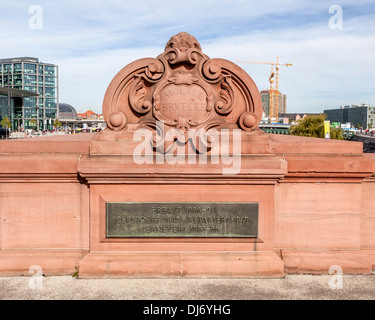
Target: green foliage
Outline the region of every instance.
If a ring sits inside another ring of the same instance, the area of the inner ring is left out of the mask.
[[[35,118],[31,118],[33,119],[30,119],[29,123],[31,127],[33,127],[35,130],[37,126],[37,120]]]
[[[7,116],[5,116],[0,122],[0,126],[6,129],[10,129],[12,125],[11,122]],[[8,132],[6,132],[6,139],[8,135]]]
[[[5,128],[6,129],[12,128],[11,127],[11,122],[6,115],[0,122],[1,127]]]
[[[55,128],[59,128],[63,125],[62,124],[59,119],[55,119],[53,125]]]
[[[290,127],[290,133],[291,135],[311,137],[320,138],[324,138],[324,122],[326,118],[326,115],[322,114],[320,115],[314,115],[308,116],[303,119],[299,120],[297,124]],[[343,140],[343,134],[341,128],[336,128],[330,127],[330,138],[332,139]]]
[[[78,278],[79,276],[79,271],[77,266],[75,266],[75,270],[76,270],[72,275],[73,278]]]
[[[342,140],[344,139],[343,132],[341,128],[332,128],[331,126],[330,131],[330,139]]]

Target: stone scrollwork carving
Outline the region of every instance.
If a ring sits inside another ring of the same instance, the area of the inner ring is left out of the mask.
[[[163,75],[164,73],[164,67],[160,60],[154,59],[153,61],[149,63],[147,67],[145,69],[145,75],[146,75],[148,80],[152,82],[155,81],[159,80]]]
[[[167,43],[165,48],[165,52],[172,48],[177,48],[181,51],[185,51],[190,48],[191,49],[193,48],[201,52],[201,47],[199,43],[195,37],[185,32],[181,32],[177,34],[171,37],[171,38]]]
[[[129,91],[129,103],[133,110],[140,114],[144,114],[148,113],[151,109],[152,103],[149,96],[150,91],[149,86],[158,81],[162,77],[164,73],[164,69],[163,65],[160,60],[155,59],[147,65],[144,69],[143,73],[135,75]]]
[[[131,86],[129,93],[129,101],[130,105],[133,109],[135,111],[140,114],[144,114],[148,113],[151,109],[152,105],[150,101],[146,100],[147,91],[144,79],[142,76],[138,75],[137,74]]]
[[[234,105],[233,103],[234,99],[234,95],[230,78],[230,76],[227,76],[222,79],[220,86],[221,88],[219,92],[220,100],[218,100],[215,104],[215,111],[221,115],[225,115],[231,112]]]
[[[170,38],[165,48],[165,54],[170,64],[173,65],[182,63],[186,63],[194,65],[198,62],[200,56],[202,56],[201,48],[199,42],[192,36],[186,33],[182,32]]]
[[[251,78],[241,69],[236,65],[224,59],[211,59],[202,52],[201,47],[196,38],[183,32],[172,37],[168,42],[163,53],[156,58],[148,58],[137,60],[120,71],[108,88],[103,104],[103,114],[109,128],[113,130],[123,130],[127,123],[137,123],[155,130],[154,122],[161,121],[167,127],[179,129],[184,135],[189,129],[230,128],[239,128],[245,131],[251,131],[257,129],[262,113],[262,108],[259,92]]]
[[[203,65],[202,70],[202,74],[207,80],[217,82],[222,74],[222,70],[220,66],[211,60],[207,60]]]

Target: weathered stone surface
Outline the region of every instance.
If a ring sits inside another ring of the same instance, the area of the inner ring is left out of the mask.
[[[258,129],[262,109],[259,92],[251,78],[240,68],[228,60],[207,58],[196,38],[181,32],[168,42],[164,52],[156,58],[140,59],[123,68],[110,83],[103,102],[103,113],[108,127],[99,134],[83,134],[12,141],[0,141],[0,275],[28,274],[28,266],[39,264],[47,274],[73,273],[78,267],[81,277],[252,277],[280,277],[285,273],[328,273],[330,265],[340,265],[345,273],[370,273],[375,264],[375,239],[374,235],[375,211],[373,196],[375,192],[375,156],[361,152],[363,143],[267,134]],[[259,204],[258,237],[241,239],[237,238],[106,238],[106,202],[190,202],[253,202]],[[214,157],[215,139],[207,139],[206,132],[210,130],[228,130],[230,156],[240,161],[238,171],[224,174],[228,164]],[[183,145],[187,155],[208,155],[208,163],[181,163],[155,162],[157,155],[166,155],[177,144]],[[141,141],[133,138],[140,128],[151,132],[152,162],[139,164],[135,161],[134,151]],[[174,129],[179,135],[161,147],[156,138],[165,134]],[[189,130],[201,130],[196,140],[189,138]],[[239,148],[235,150],[236,131],[240,140]]]

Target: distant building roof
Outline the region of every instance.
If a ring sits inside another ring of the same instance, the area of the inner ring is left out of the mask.
[[[38,58],[30,57],[15,57],[17,58],[12,58],[0,59],[0,63],[10,63],[27,62],[38,63],[39,61],[39,59]]]
[[[269,94],[270,92],[270,90],[268,89],[264,89],[266,90],[262,90],[261,89],[260,94]],[[274,89],[273,92],[275,95],[276,93],[276,92],[281,95],[286,95],[284,94],[280,91]]]
[[[287,118],[291,120],[295,120],[299,115],[302,118],[304,116],[316,115],[320,115],[322,113],[280,113],[279,116],[279,118]]]
[[[284,114],[279,114],[279,118],[286,118],[295,120],[297,116],[298,115],[302,115],[298,113],[282,113]]]
[[[68,104],[64,103],[59,103],[59,118],[62,119],[77,119],[77,113],[75,109],[75,108]]]
[[[89,119],[95,117],[93,118],[98,118],[102,115],[95,113],[95,112],[91,110],[87,110],[87,111],[83,113],[79,113],[76,115],[80,118],[85,119]]]
[[[14,57],[16,58],[12,58],[0,59],[0,63],[5,64],[22,63],[22,62],[27,63],[32,63],[48,65],[53,66],[57,66],[55,65],[50,63],[46,63],[39,61],[39,58],[31,57]]]

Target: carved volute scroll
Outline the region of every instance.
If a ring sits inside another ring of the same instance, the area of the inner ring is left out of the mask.
[[[126,130],[127,124],[133,123],[155,129],[156,121],[162,121],[167,128],[179,128],[183,133],[191,128],[208,130],[212,128],[240,128],[246,131],[252,131],[258,128],[262,113],[260,94],[254,82],[240,67],[229,61],[222,59],[211,59],[202,53],[201,46],[195,38],[187,33],[181,32],[170,39],[166,45],[165,51],[156,58],[147,58],[138,60],[125,67],[117,74],[108,87],[103,104],[103,112],[108,128],[115,131]]]

